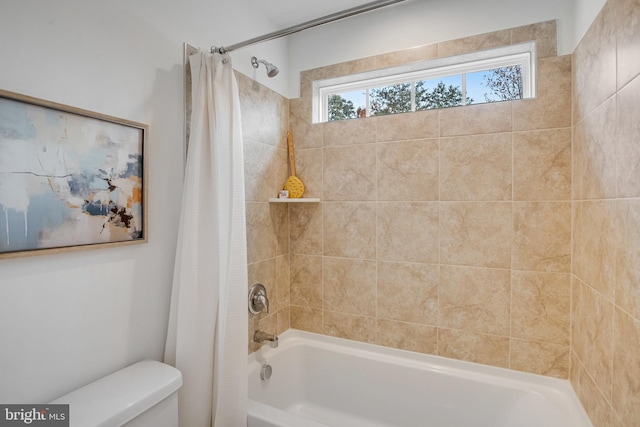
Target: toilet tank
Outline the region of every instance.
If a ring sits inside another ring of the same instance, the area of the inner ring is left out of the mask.
[[[144,360],[91,383],[57,399],[49,403],[56,404],[70,404],[69,413],[70,427],[178,427],[178,407],[177,392],[183,383],[181,373],[175,368],[157,361]]]

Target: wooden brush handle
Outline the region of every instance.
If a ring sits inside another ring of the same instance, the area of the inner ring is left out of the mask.
[[[292,132],[288,130],[287,135],[288,151],[290,164],[291,176],[296,176],[295,166],[294,151],[293,145]]]

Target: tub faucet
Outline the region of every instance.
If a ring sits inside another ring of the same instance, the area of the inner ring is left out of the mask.
[[[260,306],[261,305],[264,309],[266,313],[269,313],[269,301],[265,294],[260,294],[255,297],[254,304],[258,306]]]
[[[267,345],[272,348],[278,347],[278,339],[277,335],[273,334],[269,334],[265,332],[261,331],[256,331],[253,337],[254,342],[258,343],[262,345]]]
[[[258,283],[253,285],[250,290],[249,295],[249,311],[253,314],[260,314],[263,310],[267,313],[269,313],[269,300],[268,300],[265,287],[261,284]]]

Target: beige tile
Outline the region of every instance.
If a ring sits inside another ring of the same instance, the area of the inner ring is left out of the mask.
[[[510,368],[517,370],[564,379],[567,379],[569,375],[569,346],[543,342],[515,339],[511,339],[510,364]]]
[[[375,56],[376,64],[376,69],[406,64],[413,62],[429,60],[437,58],[437,44],[432,44],[388,53]]]
[[[439,110],[440,118],[440,136],[451,136],[472,135],[492,133],[510,132],[512,129],[512,101],[507,102],[498,102],[467,106],[442,109]]]
[[[278,163],[284,159],[278,155],[280,150],[273,146],[244,138],[245,199],[247,201],[263,202],[270,197],[274,197],[282,184],[277,180],[280,169],[287,167]]]
[[[511,202],[445,202],[440,205],[440,262],[444,264],[506,268],[511,267]]]
[[[571,383],[594,427],[611,427],[612,413],[612,409],[610,405],[584,368],[580,362],[574,363],[572,359],[571,372]]]
[[[440,200],[466,201],[493,200],[510,200],[512,193],[512,146],[510,133],[493,134],[440,139]]]
[[[439,270],[437,265],[388,262],[378,262],[377,273],[377,319],[386,319],[430,325],[437,325],[438,319],[438,296]]]
[[[312,81],[327,78],[329,66],[321,67],[300,71],[300,79],[305,80]],[[301,94],[301,96],[310,96],[310,94]]]
[[[323,203],[323,252],[325,256],[374,259],[376,252],[376,204],[364,202],[338,202],[334,203]]]
[[[376,144],[377,158],[377,180],[378,200],[428,201],[433,200],[438,200],[438,139],[425,139],[398,142],[380,143]]]
[[[376,312],[376,261],[325,257],[323,263],[323,279],[324,309],[344,313],[366,316],[375,316]]]
[[[300,75],[311,81],[336,77],[358,73],[375,69],[376,65],[376,57],[368,57],[344,62],[304,71]]]
[[[511,337],[521,339],[542,341],[558,344],[565,348],[569,344],[570,324],[571,282],[569,274],[512,271],[511,328]]]
[[[612,410],[612,415],[611,426],[614,427],[625,427],[627,426],[624,422],[620,415],[616,412]]]
[[[290,235],[290,249],[292,254],[322,255],[322,204],[318,203],[300,203],[298,204],[290,204],[289,209],[290,227],[289,231]]]
[[[455,40],[438,43],[438,57],[440,58],[488,49],[503,46],[509,45],[511,40],[511,33],[509,29],[477,35],[471,36]]]
[[[296,150],[295,154],[296,176],[303,182],[304,188],[304,192],[303,197],[308,198],[322,198],[323,194],[323,149],[306,149],[304,150]],[[289,175],[287,175],[278,189],[282,187]]]
[[[310,75],[308,71],[304,71],[300,73],[300,96],[308,99],[313,96],[312,87],[312,80],[309,79]]]
[[[578,387],[577,380],[574,385],[574,381],[578,379],[577,378],[579,371],[579,365],[580,363],[578,358],[574,351],[570,348],[570,358],[569,377],[569,381],[573,384],[571,384],[574,389],[574,391],[578,392]]]
[[[285,204],[270,203],[269,205],[271,217],[275,227],[276,247],[276,256],[284,255],[289,253],[289,223],[288,206]]]
[[[303,307],[292,305],[290,308],[290,320],[291,328],[310,332],[319,333],[323,332],[322,326],[323,322],[323,311],[318,309],[314,309],[307,307]]]
[[[617,68],[617,85],[618,89],[622,88],[625,84],[635,77],[640,73],[640,58],[638,54],[640,50],[640,33],[638,30],[638,22],[640,22],[640,3],[636,0],[618,0],[612,2],[613,13],[616,26]]]
[[[552,20],[514,28],[511,29],[511,43],[514,44],[530,41],[537,41],[536,52],[537,57],[540,58],[553,57],[557,55],[557,20]]]
[[[611,401],[612,390],[613,335],[614,331],[614,306],[587,285],[581,284],[579,305],[575,308],[577,321],[575,337],[573,337],[572,348],[580,359],[585,368],[607,400]]]
[[[325,148],[323,154],[323,173],[324,181],[322,198],[326,201],[344,200],[359,201],[376,200],[376,153],[375,144],[364,144],[352,146]]]
[[[363,118],[359,119],[344,120],[328,122],[323,125],[323,139],[325,147],[372,143],[376,142],[376,121],[372,118]]]
[[[288,128],[289,116],[289,101],[274,91],[238,72],[238,84],[242,122],[242,128],[243,138],[286,149],[286,132]]]
[[[571,266],[571,202],[515,202],[513,206],[513,231],[512,254],[512,268],[522,270],[561,272],[570,272]]]
[[[612,12],[612,2],[608,2],[603,8],[573,53],[573,60],[575,69],[573,83],[574,109],[574,123],[577,123],[599,106],[616,91],[616,27],[615,16]]]
[[[311,148],[319,148],[323,146],[323,124],[319,123],[315,124],[312,123],[312,99],[309,97],[290,99],[290,127],[294,141],[294,146],[296,150]]]
[[[513,200],[527,201],[540,200],[569,200],[571,196],[571,151],[572,133],[570,128],[560,129],[524,132],[518,132],[513,134]]]
[[[377,321],[377,334],[376,343],[380,345],[411,351],[429,354],[437,354],[437,328],[432,326],[379,319]]]
[[[357,316],[355,315],[328,311],[324,311],[323,328],[323,333],[326,335],[371,343],[375,343],[376,327],[376,321],[374,317]]]
[[[573,353],[576,349],[576,340],[578,336],[578,327],[580,300],[580,290],[582,283],[576,276],[572,274],[571,277],[571,302],[570,325],[570,339]]]
[[[615,319],[615,334],[613,368],[613,390],[612,403],[614,409],[627,426],[637,425],[638,420],[640,420],[640,321],[617,309]]]
[[[408,140],[434,138],[438,137],[438,112],[433,110],[428,111],[420,111],[403,114],[396,114],[379,116],[370,118],[370,120],[375,121],[377,132],[376,136],[378,142],[382,142]]]
[[[472,332],[488,333],[509,336],[510,298],[510,270],[445,266],[440,266],[439,308],[439,326],[446,328],[459,329]]]
[[[320,309],[323,309],[322,268],[323,261],[322,257],[301,255],[291,255],[290,280],[290,301],[291,305]]]
[[[288,255],[284,255],[276,258],[276,298],[279,310],[280,309],[288,308],[290,304],[290,264]]]
[[[617,106],[616,110],[617,118],[616,126],[617,136],[616,156],[617,168],[617,197],[640,197],[640,174],[637,167],[640,163],[640,128],[640,122],[637,117],[640,116],[640,77],[634,80],[624,88],[617,95]]]
[[[616,227],[615,223],[616,213],[615,201],[590,201],[574,203],[573,222],[573,274],[608,298],[613,299],[615,286],[616,238]]]
[[[264,285],[270,303],[269,314],[264,311],[255,317],[263,318],[270,314],[275,313],[280,307],[278,295],[278,284],[276,271],[277,267],[276,258],[257,262],[248,265],[247,296],[251,286],[257,283]],[[254,317],[254,315],[250,315],[250,317]]]
[[[380,260],[431,263],[438,263],[439,221],[438,202],[378,202],[377,207],[377,256]]]
[[[276,333],[279,335],[283,333],[290,328],[290,307],[288,306],[281,309],[276,313]]]
[[[640,270],[637,266],[640,266],[640,200],[618,200],[616,206],[616,249],[615,272],[616,276],[615,283],[615,302],[623,309],[637,318],[640,318]]]
[[[479,363],[506,368],[509,364],[509,338],[450,329],[439,329],[438,344],[438,354],[442,356],[466,361]]]
[[[612,198],[616,196],[616,147],[615,140],[616,104],[615,97],[610,99],[603,105],[591,114],[575,127],[573,150],[573,183],[574,199],[580,199]]]
[[[536,94],[536,98],[521,100],[513,102],[513,129],[517,131],[526,130],[545,129],[569,127],[572,123],[571,112],[571,56],[566,56],[538,59]]]
[[[282,149],[278,149],[276,155],[275,178],[275,184],[271,190],[271,193],[269,193],[269,197],[278,197],[280,189],[283,189],[285,183],[290,175],[288,154],[287,150]],[[263,199],[259,201],[263,201]]]
[[[247,245],[247,253],[248,263],[252,263],[271,258],[276,257],[276,231],[272,220],[270,206],[269,202],[260,203],[254,202],[246,203]]]

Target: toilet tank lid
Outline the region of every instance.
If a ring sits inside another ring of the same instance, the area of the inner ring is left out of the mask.
[[[105,427],[124,424],[150,408],[178,390],[182,384],[182,377],[180,371],[173,367],[154,360],[143,360],[78,389],[51,402],[53,404],[70,404],[70,427]]]

